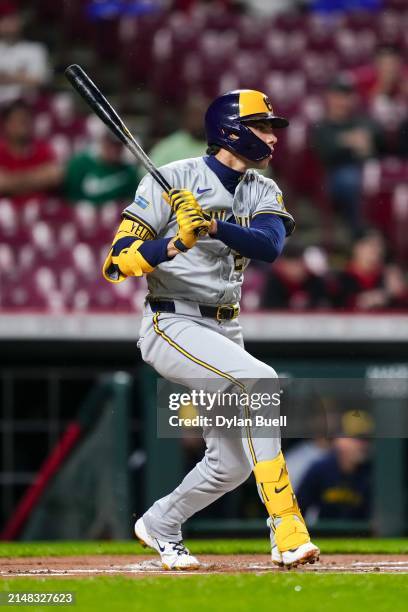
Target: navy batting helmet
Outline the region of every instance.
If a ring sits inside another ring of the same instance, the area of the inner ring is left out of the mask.
[[[253,161],[259,161],[269,156],[271,152],[269,147],[246,126],[252,121],[268,120],[273,127],[280,128],[288,127],[289,123],[287,119],[275,115],[269,97],[261,92],[254,90],[235,90],[221,95],[212,102],[207,110],[205,117],[205,127],[208,145],[217,145]]]

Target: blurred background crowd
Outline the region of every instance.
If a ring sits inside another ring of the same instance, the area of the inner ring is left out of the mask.
[[[54,311],[140,311],[145,292],[144,280],[109,286],[99,273],[124,206],[131,200],[143,172],[97,118],[91,115],[64,79],[64,67],[78,61],[105,92],[157,165],[206,153],[202,118],[210,99],[222,92],[237,88],[260,89],[270,95],[277,113],[290,118],[290,128],[278,134],[279,142],[269,175],[283,188],[286,205],[297,221],[297,229],[279,260],[274,265],[252,263],[246,273],[242,304],[243,310],[407,310],[408,154],[408,6],[406,0],[211,0],[19,0],[0,0],[0,309]]]

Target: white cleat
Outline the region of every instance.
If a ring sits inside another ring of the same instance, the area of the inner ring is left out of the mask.
[[[306,543],[301,545],[295,549],[286,551],[281,553],[282,557],[282,564],[288,569],[294,568],[299,565],[303,565],[308,563],[313,564],[319,560],[320,552],[319,548],[310,541]]]
[[[272,524],[272,518],[268,517],[267,521],[267,525],[270,529],[271,552],[271,559],[273,564],[278,566],[283,567],[282,555],[279,550],[276,544],[274,534],[274,530]]]
[[[199,569],[201,564],[195,557],[191,555],[189,551],[184,545],[182,540],[178,541],[163,541],[153,537],[147,531],[142,518],[136,521],[134,529],[136,537],[142,546],[152,548],[160,554],[162,562],[163,568],[167,570],[179,570],[183,571]]]
[[[299,565],[303,565],[308,563],[313,564],[319,560],[320,552],[319,548],[310,541],[297,547],[296,549],[280,552],[276,544],[272,519],[269,517],[267,520],[267,524],[270,529],[271,549],[271,557],[272,563],[280,567],[285,567],[288,569],[294,568]]]
[[[279,550],[277,546],[278,545],[274,545],[271,550],[271,555],[272,563],[282,568],[284,564],[282,559],[282,555]]]

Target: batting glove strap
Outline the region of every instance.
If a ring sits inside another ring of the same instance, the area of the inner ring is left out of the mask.
[[[186,247],[177,234],[175,241],[174,239],[173,245],[179,252],[184,253],[188,251],[190,247]]]

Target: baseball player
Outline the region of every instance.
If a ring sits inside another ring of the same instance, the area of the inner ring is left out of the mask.
[[[225,94],[212,101],[204,119],[209,148],[206,156],[178,161],[163,166],[160,170],[174,188],[167,197],[149,174],[145,176],[137,190],[134,202],[126,208],[103,269],[105,279],[118,283],[129,277],[147,275],[148,289],[138,345],[144,361],[153,366],[161,376],[191,388],[192,382],[201,379],[203,388],[216,380],[221,392],[242,387],[241,380],[270,381],[278,378],[275,371],[245,351],[238,316],[243,272],[251,258],[271,262],[281,254],[285,238],[294,230],[294,219],[285,209],[281,191],[274,181],[255,172],[268,166],[277,142],[276,129],[289,126],[286,119],[275,116],[269,98],[258,90],[237,90]],[[216,437],[204,427],[203,432],[206,443],[206,454],[173,492],[155,502],[135,524],[135,534],[140,541],[158,552],[166,569],[191,570],[199,567],[200,563],[183,544],[181,528],[187,519],[245,481],[253,470],[260,496],[269,515],[273,563],[289,567],[316,561],[320,551],[311,541],[292,488],[280,446],[280,437],[256,436],[248,426],[240,437]]]

